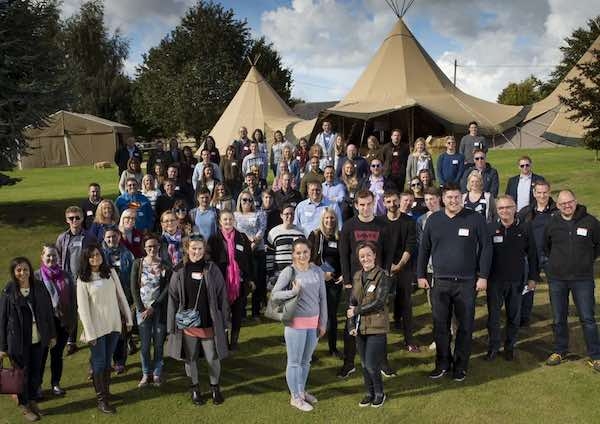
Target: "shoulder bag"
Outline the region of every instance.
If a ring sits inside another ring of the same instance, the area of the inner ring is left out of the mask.
[[[280,300],[277,301],[273,299],[271,294],[265,312],[265,317],[277,321],[279,321],[287,325],[292,321],[296,307],[298,296],[296,295],[288,299],[282,301]],[[293,281],[295,280],[295,271],[294,267],[290,265],[292,272],[290,280],[286,290],[291,290]]]
[[[181,330],[183,329],[201,327],[201,317],[199,312],[197,309],[200,291],[204,280],[204,276],[200,281],[194,307],[190,309],[186,309],[179,311],[175,314],[175,319],[177,328]]]

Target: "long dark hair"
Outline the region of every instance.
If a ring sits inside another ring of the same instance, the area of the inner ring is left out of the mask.
[[[100,245],[95,243],[91,244],[82,250],[80,266],[80,272],[79,277],[82,281],[87,282],[91,282],[91,275],[92,271],[89,263],[89,259],[94,251],[96,250],[102,255],[102,249]],[[101,277],[105,279],[110,278],[111,274],[111,269],[104,257],[102,256],[103,260],[100,266],[99,272]]]
[[[11,260],[9,268],[10,268],[10,273],[11,277],[16,284],[18,284],[17,279],[15,275],[15,270],[18,265],[24,263],[28,265],[30,273],[29,278],[29,284],[31,289],[34,284],[34,274],[32,265],[29,259],[25,257],[19,256],[21,257],[16,257]]]

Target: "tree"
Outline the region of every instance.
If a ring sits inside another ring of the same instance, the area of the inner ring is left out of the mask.
[[[518,83],[511,82],[507,87],[502,90],[498,97],[498,103],[510,105],[529,105],[541,99],[540,93],[541,81],[532,75],[526,79]]]
[[[81,5],[79,12],[66,20],[63,31],[62,43],[65,54],[66,66],[70,73],[72,92],[74,100],[70,106],[76,112],[87,113],[109,119],[127,123],[131,114],[131,82],[124,72],[124,62],[128,56],[129,46],[118,30],[111,36],[104,24],[104,6],[101,0],[93,0]]]
[[[573,114],[569,117],[575,121],[583,121],[583,126],[586,131],[584,137],[583,142],[586,147],[595,151],[595,160],[599,161],[600,141],[600,49],[593,49],[592,52],[593,57],[592,61],[576,65],[581,75],[565,81],[568,83],[570,95],[567,97],[559,96],[560,100],[568,109]]]
[[[19,155],[27,154],[28,143],[22,131],[28,124],[37,127],[44,126],[46,118],[62,106],[66,100],[66,81],[64,77],[63,60],[58,44],[58,36],[60,29],[57,1],[52,0],[12,0],[0,6],[0,169],[10,169],[16,165]]]
[[[285,100],[289,99],[291,88],[291,71],[282,67],[280,57],[264,39],[253,41],[246,21],[236,20],[232,9],[225,10],[221,5],[201,0],[188,10],[178,26],[154,48],[144,55],[142,64],[137,68],[134,86],[134,108],[137,118],[148,126],[151,132],[172,136],[182,131],[196,137],[201,137],[214,125],[238,89],[250,66],[246,59],[261,55],[257,66],[259,70]]]

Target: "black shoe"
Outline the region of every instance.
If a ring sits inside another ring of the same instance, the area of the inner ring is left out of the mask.
[[[211,383],[210,388],[211,391],[213,404],[218,405],[223,403],[224,402],[224,398],[220,391],[220,389],[219,385],[212,385]]]
[[[389,378],[394,377],[397,375],[396,371],[392,369],[389,365],[387,365],[381,368],[381,374],[385,377]]]
[[[466,376],[466,372],[467,371],[458,369],[454,371],[452,377],[454,381],[461,382],[465,380]]]
[[[514,359],[514,350],[512,349],[505,349],[504,352],[504,357],[506,361],[513,361]]]
[[[191,389],[191,399],[194,404],[198,406],[205,404],[205,400],[202,397],[198,385],[194,385]]]
[[[429,378],[434,379],[438,379],[442,377],[448,373],[450,371],[449,370],[436,367],[434,370],[429,373]]]
[[[43,401],[44,399],[43,389],[40,386],[35,393],[35,398],[34,400],[38,402]]]
[[[344,357],[343,353],[337,350],[332,350],[334,351],[330,351],[329,354],[332,358],[333,357],[340,359],[343,359]]]
[[[375,395],[375,396],[371,404],[371,407],[376,408],[382,407],[386,399],[386,395],[384,394],[381,395]]]
[[[346,378],[356,371],[356,369],[353,364],[344,364],[343,366],[337,374],[338,378]]]
[[[520,328],[529,328],[531,326],[531,322],[529,320],[527,321],[521,321],[520,324]]]
[[[66,393],[67,392],[58,385],[53,385],[52,388],[52,392],[54,396],[64,396]]]
[[[373,402],[374,396],[370,394],[367,394],[359,403],[359,407],[366,407],[371,406],[372,402]]]
[[[494,361],[498,355],[498,351],[494,350],[489,350],[485,356],[484,355],[484,360],[487,361]]]
[[[68,344],[67,347],[66,352],[66,356],[69,356],[75,353],[78,349],[76,344],[72,343],[73,344]]]
[[[137,351],[137,347],[134,340],[131,338],[128,340],[127,353],[130,356],[136,353]]]
[[[402,330],[403,328],[402,323],[399,321],[394,321],[394,329],[397,330]]]

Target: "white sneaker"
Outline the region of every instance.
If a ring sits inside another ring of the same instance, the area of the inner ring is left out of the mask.
[[[307,392],[305,392],[301,395],[305,401],[306,402],[312,405],[316,404],[318,401],[318,399],[313,395]]]
[[[301,398],[296,398],[292,397],[290,401],[290,404],[294,407],[304,412],[308,412],[313,410],[313,407],[307,402]]]
[[[435,351],[436,349],[436,345],[435,341],[431,343],[428,348],[431,351]]]
[[[146,374],[144,374],[138,384],[138,388],[140,388],[148,386],[149,382],[149,376]]]

